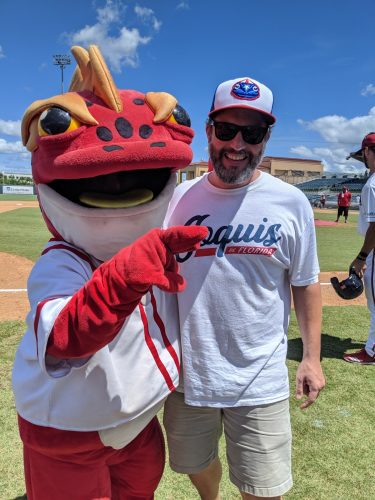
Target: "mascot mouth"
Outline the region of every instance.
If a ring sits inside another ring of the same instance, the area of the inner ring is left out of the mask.
[[[59,194],[72,202],[82,206],[100,208],[128,208],[142,205],[156,198],[164,189],[170,177],[171,171],[168,167],[160,169],[148,169],[132,171],[122,171],[90,178],[70,179],[60,179],[52,181],[49,186]]]

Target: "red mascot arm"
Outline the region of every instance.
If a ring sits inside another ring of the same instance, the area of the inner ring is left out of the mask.
[[[113,340],[121,328],[126,318],[131,314],[150,287],[155,286],[166,292],[181,292],[185,287],[185,281],[178,271],[178,265],[173,255],[190,251],[199,247],[200,241],[207,236],[207,228],[196,226],[177,226],[166,230],[154,229],[120,251],[110,260],[102,264],[93,274],[91,278],[81,289],[76,292],[57,317],[49,337],[46,354],[59,358],[74,358],[90,356]]]

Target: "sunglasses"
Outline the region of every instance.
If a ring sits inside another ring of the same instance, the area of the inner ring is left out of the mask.
[[[222,141],[229,141],[233,139],[237,134],[240,130],[243,139],[246,143],[254,145],[262,142],[268,131],[269,127],[257,126],[241,126],[234,124],[226,122],[218,122],[210,119],[210,124],[214,126],[216,138]]]

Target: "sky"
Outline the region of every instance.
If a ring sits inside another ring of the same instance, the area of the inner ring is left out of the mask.
[[[325,173],[364,173],[364,165],[356,160],[345,160],[350,151],[358,150],[364,134],[375,130],[375,4],[374,0],[271,0],[265,1],[185,0],[0,0],[0,171],[30,173],[30,155],[23,146],[20,135],[20,125],[25,109],[34,101],[61,93],[61,70],[53,62],[53,54],[70,54],[71,45],[99,45],[119,89],[135,89],[142,92],[165,91],[173,94],[189,113],[195,133],[193,144],[194,161],[208,160],[205,122],[216,86],[223,81],[247,76],[266,84],[274,93],[274,114],[277,118],[265,155],[320,160],[324,163]],[[64,91],[68,87],[75,65],[74,57],[64,71]]]

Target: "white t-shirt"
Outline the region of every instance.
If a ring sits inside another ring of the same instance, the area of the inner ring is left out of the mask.
[[[358,232],[363,235],[365,235],[367,231],[370,222],[375,222],[375,175],[371,175],[362,189],[361,196],[361,201],[359,214],[358,221]]]
[[[184,183],[177,187],[167,214],[166,225],[203,225],[209,227],[209,235],[197,252],[177,256],[181,264],[181,271],[187,282],[186,290],[178,295],[180,322],[182,341],[185,401],[189,404],[199,406],[224,407],[243,406],[275,402],[289,397],[288,373],[285,362],[287,349],[287,333],[291,301],[290,285],[303,286],[317,282],[319,274],[313,213],[306,197],[300,190],[262,172],[258,178],[245,187],[225,190],[214,187],[208,180],[208,175]]]

